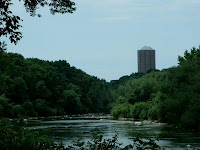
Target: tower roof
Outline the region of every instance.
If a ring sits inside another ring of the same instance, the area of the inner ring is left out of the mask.
[[[145,46],[140,49],[141,50],[154,50],[152,48],[148,46]]]

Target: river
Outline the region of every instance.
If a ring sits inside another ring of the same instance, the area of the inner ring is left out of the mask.
[[[51,136],[58,141],[62,141],[66,145],[71,145],[71,142],[79,137],[83,137],[85,141],[90,140],[91,136],[91,132],[94,131],[99,130],[103,132],[104,138],[112,138],[118,132],[118,138],[119,142],[123,143],[122,147],[123,146],[133,143],[131,139],[133,137],[138,133],[143,133],[145,137],[155,138],[156,137],[160,137],[160,141],[155,142],[163,148],[168,149],[187,149],[200,148],[200,133],[193,131],[189,131],[177,129],[173,129],[169,126],[164,124],[148,122],[149,121],[141,122],[118,120],[119,121],[109,119],[109,116],[99,116],[90,115],[88,116],[74,116],[70,117],[70,116],[65,117],[49,118],[29,119],[27,126],[32,130],[38,130],[42,129],[51,128]]]

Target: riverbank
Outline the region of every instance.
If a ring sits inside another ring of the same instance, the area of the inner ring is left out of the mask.
[[[109,114],[102,114],[104,113],[98,114],[91,113],[89,114],[83,114],[67,115],[58,116],[42,117],[30,117],[26,119],[30,121],[33,120],[41,120],[46,121],[63,120],[100,120],[102,122],[106,120],[107,121],[115,123],[117,122],[122,123],[129,123],[135,125],[141,126],[145,125],[152,126],[166,126],[169,124],[165,123],[159,123],[159,122],[155,120],[156,121],[146,120],[138,120],[131,118],[121,118],[123,117],[116,119],[118,120],[113,119],[113,117]]]
[[[95,120],[105,119],[109,119],[113,118],[109,115],[111,114],[98,113],[100,114],[91,113],[87,113],[89,114],[82,114],[66,115],[57,116],[41,117],[28,117],[27,120],[44,120],[48,121],[49,119],[49,121],[53,120],[51,121],[56,120],[75,120],[79,119],[80,120],[84,119]]]
[[[165,126],[169,124],[165,123],[161,123],[156,120],[153,121],[149,120],[138,120],[131,118],[118,118],[117,122],[118,121],[123,121],[121,122],[125,121],[128,122],[126,121],[132,122],[136,125],[140,125],[139,126],[143,125],[147,125],[160,126]]]

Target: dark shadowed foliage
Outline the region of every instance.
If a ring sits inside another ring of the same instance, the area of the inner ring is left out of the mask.
[[[109,104],[113,101],[112,100],[108,91],[108,84],[105,80],[101,80],[95,77],[91,76],[80,70],[70,66],[70,64],[65,61],[57,61],[53,62],[36,59],[24,59],[23,56],[18,54],[1,52],[0,57],[0,115],[6,117],[33,116],[40,116],[61,115],[66,114],[89,113],[96,113],[100,112],[108,113],[111,109]]]

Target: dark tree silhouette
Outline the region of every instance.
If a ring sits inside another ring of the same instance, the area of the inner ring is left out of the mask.
[[[0,3],[0,38],[4,37],[9,38],[10,42],[15,44],[16,45],[18,41],[22,38],[22,34],[19,30],[20,27],[23,27],[20,25],[20,21],[24,21],[18,16],[13,14],[11,10],[10,11],[10,6],[13,5],[12,0],[1,0]],[[30,16],[36,16],[41,17],[41,15],[36,13],[37,12],[35,11],[41,7],[49,7],[50,13],[54,15],[54,14],[59,13],[63,14],[68,13],[72,13],[76,10],[75,3],[69,0],[20,0],[18,1],[23,2],[25,8],[28,13],[30,13]],[[6,44],[2,41],[0,41],[0,51],[5,50],[5,48]]]

